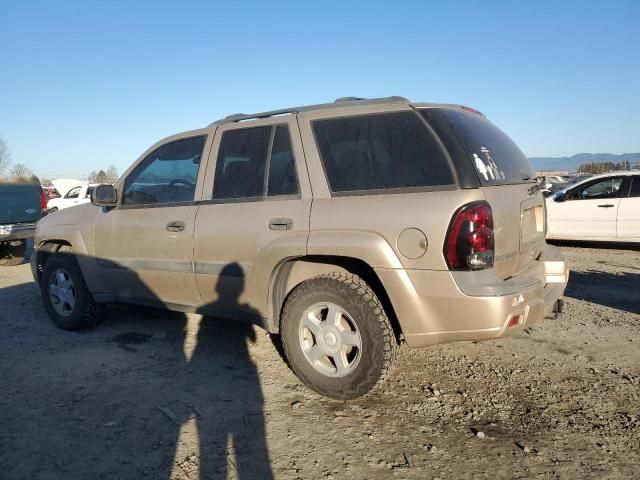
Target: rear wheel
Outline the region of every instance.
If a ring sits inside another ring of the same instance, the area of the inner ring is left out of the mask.
[[[12,241],[0,243],[0,266],[13,266],[23,264],[26,252],[26,240],[15,240],[17,241]]]
[[[93,327],[100,322],[99,309],[87,287],[75,256],[69,252],[58,252],[50,255],[44,266],[40,281],[41,293],[45,309],[56,325],[64,330],[74,330]]]
[[[368,285],[358,276],[336,272],[311,279],[302,283],[290,293],[283,310],[281,334],[286,355],[293,371],[310,388],[328,397],[339,399],[352,399],[365,395],[382,382],[392,368],[398,347],[390,323],[378,298]]]

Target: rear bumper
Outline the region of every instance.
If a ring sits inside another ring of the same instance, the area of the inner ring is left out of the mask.
[[[497,278],[491,270],[480,272],[461,272],[385,269],[376,270],[389,295],[407,343],[411,348],[446,342],[469,340],[488,340],[516,334],[543,318],[552,316],[558,307],[558,301],[563,294],[568,280],[568,270],[559,249],[548,245],[543,255],[523,274],[504,281]],[[515,326],[509,326],[509,320],[519,315],[519,320]]]
[[[25,223],[4,225],[0,225],[0,241],[8,241],[19,240],[33,237],[35,232],[36,227],[36,223],[31,222],[29,223]]]

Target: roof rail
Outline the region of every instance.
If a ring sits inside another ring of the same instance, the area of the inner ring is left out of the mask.
[[[346,104],[350,103],[358,105],[362,105],[393,102],[400,103],[411,103],[407,98],[399,96],[392,96],[388,97],[367,99],[356,97],[342,97],[337,99],[331,103],[303,106],[269,111],[251,114],[233,114],[212,123],[210,126],[243,121],[246,120],[267,118],[269,117],[288,114],[293,114],[306,111],[328,109],[337,107],[336,103],[341,104]]]

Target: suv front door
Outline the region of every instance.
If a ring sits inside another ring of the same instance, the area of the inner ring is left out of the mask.
[[[218,127],[203,191],[203,200],[198,211],[195,230],[194,261],[198,290],[202,299],[201,312],[235,318],[242,317],[259,323],[269,317],[268,297],[271,275],[278,264],[287,258],[305,255],[311,204],[311,194],[300,137],[294,115],[280,118],[252,121],[250,127],[245,123],[230,123]]]
[[[606,239],[615,239],[617,215],[623,178],[618,176],[597,179],[577,186],[567,191],[561,201],[555,201],[548,213],[549,228],[553,236],[561,238]]]
[[[97,294],[114,295],[119,299],[132,302],[151,303],[169,306],[197,306],[200,302],[193,271],[193,235],[197,205],[195,201],[204,177],[201,161],[205,160],[210,145],[207,139],[208,130],[199,130],[182,134],[154,149],[128,171],[118,185],[118,205],[112,209],[102,209],[96,220],[94,232],[94,245],[95,259],[101,281]]]

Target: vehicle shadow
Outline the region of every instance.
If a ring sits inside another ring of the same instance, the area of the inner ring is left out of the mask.
[[[244,322],[137,307],[112,307],[105,309],[104,323],[91,331],[67,332],[55,328],[42,307],[35,282],[0,289],[0,378],[6,387],[0,402],[0,462],[4,478],[155,478],[208,478],[273,479],[267,446],[262,389],[257,368],[250,356],[248,344],[256,339],[254,327]],[[229,263],[221,273],[215,289],[226,304],[237,302],[243,288],[241,266]],[[231,273],[234,279],[230,283],[225,273]]]
[[[583,241],[557,240],[549,239],[548,238],[547,243],[558,246],[578,248],[595,248],[602,249],[621,250],[640,251],[640,243],[620,242]]]
[[[585,272],[579,271],[571,271],[568,284],[565,291],[565,296],[587,301],[632,313],[640,314],[640,273],[623,272],[616,274],[590,270]]]

